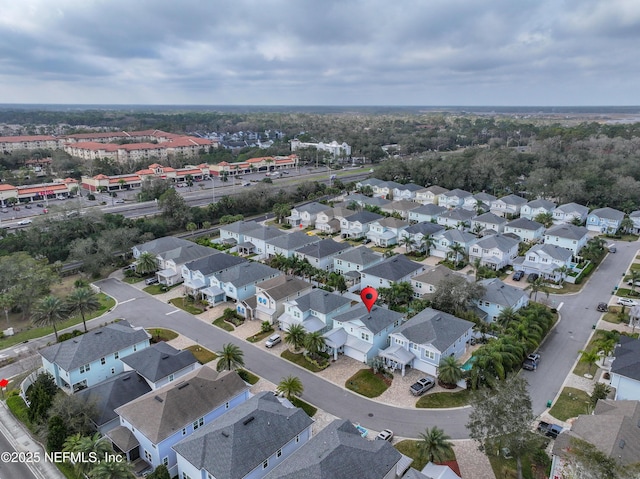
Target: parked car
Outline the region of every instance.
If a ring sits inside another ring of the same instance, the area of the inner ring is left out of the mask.
[[[617,249],[615,245],[613,244],[611,245],[609,245],[608,248],[609,253],[616,253]]]
[[[540,361],[541,357],[539,353],[532,353],[527,356],[523,362],[522,367],[522,368],[526,370],[535,371]]]
[[[627,285],[632,286],[634,285],[632,279],[628,279],[626,282]],[[640,281],[636,281],[635,284],[635,286],[640,286]]]
[[[382,440],[386,441],[391,442],[394,436],[394,434],[390,429],[386,429],[382,431],[375,437],[375,440]]]
[[[537,427],[537,431],[542,433],[546,436],[555,439],[562,432],[563,428],[559,425],[545,422],[546,421],[540,421]]]
[[[617,303],[619,305],[630,307],[636,306],[638,304],[637,301],[627,298],[618,298]]]
[[[265,343],[266,348],[271,348],[277,344],[281,342],[281,336],[278,334],[274,334],[269,337]]]
[[[158,281],[157,277],[153,276],[155,277],[148,278],[145,280],[145,284],[148,285],[150,285],[158,283]]]
[[[40,203],[37,203],[36,206],[42,208],[44,207],[44,204]]]
[[[24,206],[26,207],[24,208],[28,209],[32,209],[32,206],[28,204]]]
[[[431,378],[425,377],[420,379],[410,386],[410,390],[412,395],[419,396],[423,394],[427,391],[435,386],[435,381]]]
[[[518,270],[520,271],[516,271],[513,275],[513,280],[516,281],[520,281],[524,276],[524,271]]]
[[[599,302],[597,306],[597,311],[602,312],[607,312],[608,310],[608,306],[606,303],[602,302]]]
[[[530,273],[527,278],[527,282],[532,283],[539,278],[539,274],[535,273]]]
[[[121,204],[126,202],[122,199],[119,199],[114,202],[117,204]]]
[[[23,219],[16,224],[21,225],[27,225],[32,223],[32,220],[30,219]]]

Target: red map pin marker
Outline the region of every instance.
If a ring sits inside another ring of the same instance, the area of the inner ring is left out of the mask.
[[[370,312],[374,304],[378,297],[378,291],[372,287],[365,287],[361,292],[361,299],[369,312]]]

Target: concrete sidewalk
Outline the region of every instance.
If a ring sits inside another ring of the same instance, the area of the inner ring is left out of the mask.
[[[39,460],[26,464],[36,478],[41,479],[65,479],[65,477],[53,463],[45,460],[45,452],[43,447],[33,438],[28,430],[20,422],[16,420],[4,401],[0,401],[0,431],[12,446],[16,452],[32,453],[32,457],[39,457]]]

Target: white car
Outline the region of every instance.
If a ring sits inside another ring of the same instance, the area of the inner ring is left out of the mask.
[[[394,436],[394,434],[390,429],[386,429],[382,431],[375,437],[375,440],[382,440],[386,441],[391,442]]]
[[[16,224],[21,225],[27,225],[32,223],[32,220],[30,219],[23,219]]]
[[[617,303],[619,305],[630,307],[636,306],[638,303],[637,301],[627,298],[618,298]]]

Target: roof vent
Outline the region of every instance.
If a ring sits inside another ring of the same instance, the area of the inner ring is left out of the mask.
[[[163,355],[161,358],[162,360],[167,359],[171,356],[167,355]]]
[[[102,334],[102,331],[96,331],[95,334],[97,335]]]
[[[626,443],[624,439],[621,439],[619,442],[619,446],[622,450],[624,448]]]
[[[243,421],[243,425],[247,425],[252,422],[255,418],[254,416],[250,416],[250,417],[246,419]]]
[[[131,376],[128,376],[124,378],[123,377],[122,381],[126,381],[131,379]]]
[[[229,433],[226,431],[222,431],[221,434],[225,437],[229,437]]]
[[[188,386],[189,385],[188,381],[187,383],[182,384],[177,387],[178,390],[180,390]]]
[[[154,399],[159,402],[162,403],[163,401],[163,399],[156,395],[155,397],[154,395]]]

